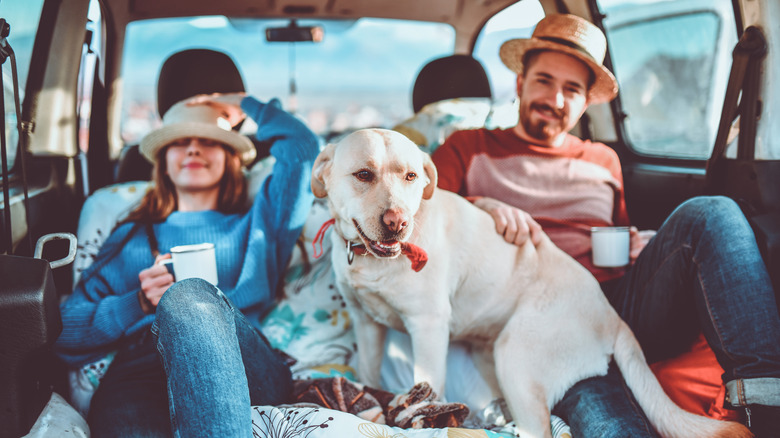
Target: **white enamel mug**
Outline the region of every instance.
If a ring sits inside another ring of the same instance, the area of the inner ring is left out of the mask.
[[[620,226],[618,227],[591,227],[592,253],[592,260],[594,265],[598,267],[620,267],[628,265],[629,261],[630,239],[629,226]]]
[[[177,281],[189,278],[201,278],[216,286],[218,282],[216,261],[214,244],[210,243],[202,243],[200,244],[176,246],[170,249],[174,276]]]

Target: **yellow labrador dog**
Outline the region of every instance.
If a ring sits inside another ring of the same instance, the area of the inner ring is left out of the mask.
[[[431,159],[403,135],[389,130],[360,130],[323,149],[313,167],[312,189],[315,197],[327,197],[334,224],[332,260],[339,289],[353,313],[358,346],[358,372],[364,383],[378,387],[386,326],[409,333],[412,342],[415,383],[426,381],[441,395],[444,387],[446,354],[450,340],[468,341],[478,353],[475,359],[486,380],[502,393],[518,426],[530,437],[550,437],[550,411],[569,388],[582,379],[605,374],[613,356],[636,399],[660,434],[667,437],[731,437],[752,436],[743,425],[709,419],[682,411],[665,394],[646,363],[635,336],[609,304],[592,274],[544,237],[538,246],[528,243],[519,247],[508,243],[496,233],[492,217],[455,194],[436,188],[437,174]]]

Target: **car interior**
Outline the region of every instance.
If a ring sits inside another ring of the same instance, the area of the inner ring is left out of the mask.
[[[622,91],[613,102],[591,106],[573,133],[611,146],[621,159],[629,217],[639,229],[656,229],[678,204],[697,195],[718,194],[735,198],[751,222],[777,292],[780,288],[780,123],[772,116],[780,112],[780,100],[772,79],[780,69],[779,4],[774,0],[397,0],[189,0],[0,0],[0,60],[2,68],[4,126],[1,147],[3,200],[0,204],[0,389],[0,422],[7,425],[0,437],[27,436],[56,392],[67,399],[72,384],[64,367],[50,351],[61,329],[58,305],[72,290],[79,260],[93,254],[112,227],[89,239],[79,237],[84,203],[97,192],[126,189],[150,179],[151,166],[137,151],[142,136],[159,125],[161,117],[172,104],[193,94],[244,91],[265,101],[278,96],[287,110],[304,120],[325,144],[359,128],[413,126],[420,146],[442,132],[443,119],[453,128],[512,126],[517,120],[514,76],[498,59],[498,46],[509,38],[527,37],[543,14],[559,12],[582,16],[605,30],[609,44],[605,65],[614,72]],[[270,145],[255,141],[259,156],[249,172],[267,175]],[[407,121],[426,110],[437,127],[426,130]],[[114,222],[128,206],[111,205],[97,212]],[[449,107],[454,99],[472,118],[459,124]],[[240,131],[251,137],[258,127],[247,121]],[[474,102],[486,102],[487,116]],[[58,436],[51,429],[38,436]]]

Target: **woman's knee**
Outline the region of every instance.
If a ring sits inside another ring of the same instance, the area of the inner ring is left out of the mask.
[[[221,312],[221,307],[226,305],[221,292],[214,286],[204,280],[196,278],[190,278],[174,283],[163,295],[158,304],[156,312],[156,324],[164,324],[172,320],[180,323],[189,316],[198,315],[200,319],[210,313]]]
[[[158,304],[158,309],[162,309],[172,307],[184,307],[205,301],[216,301],[218,293],[218,289],[206,281],[198,278],[189,278],[174,283],[163,295]]]

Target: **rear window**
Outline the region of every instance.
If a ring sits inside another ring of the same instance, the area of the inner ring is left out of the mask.
[[[452,53],[454,45],[454,30],[446,24],[365,18],[355,21],[320,21],[298,20],[300,26],[319,25],[324,27],[324,40],[319,43],[270,43],[265,40],[265,28],[286,25],[288,20],[230,20],[224,17],[212,16],[181,19],[148,20],[132,23],[127,30],[122,71],[124,82],[122,134],[125,143],[134,143],[160,123],[156,108],[156,81],[163,61],[173,53],[190,48],[206,48],[221,51],[231,56],[238,65],[250,94],[264,101],[278,96],[286,110],[295,112],[317,133],[326,137],[345,131],[365,127],[390,127],[412,115],[411,92],[416,75],[426,62]]]

